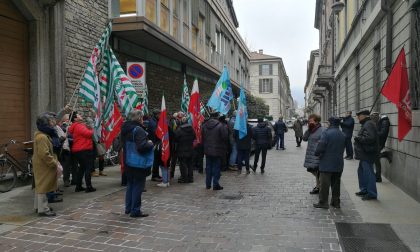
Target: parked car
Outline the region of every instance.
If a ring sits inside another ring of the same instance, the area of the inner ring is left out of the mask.
[[[285,120],[285,123],[288,128],[292,128],[295,121],[295,119],[287,119],[289,120]]]

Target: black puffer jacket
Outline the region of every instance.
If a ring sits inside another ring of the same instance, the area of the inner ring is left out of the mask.
[[[176,151],[178,157],[192,157],[193,151],[193,142],[196,138],[195,133],[192,126],[186,123],[177,128],[175,132]]]
[[[206,156],[219,157],[223,157],[225,154],[228,142],[228,130],[227,126],[215,118],[212,118],[203,124],[202,129],[202,138],[204,149],[204,153]]]
[[[256,143],[257,146],[262,147],[269,148],[271,144],[272,138],[271,130],[270,129],[267,125],[266,122],[259,122],[253,129],[253,134],[252,138],[255,139]]]
[[[362,126],[354,140],[355,159],[359,160],[366,161],[373,163],[379,153],[379,144],[377,130],[375,123],[368,117],[360,122]]]
[[[382,116],[377,125],[378,134],[379,140],[379,150],[382,150],[385,146],[386,141],[388,137],[389,132],[390,124],[389,118],[386,116]]]

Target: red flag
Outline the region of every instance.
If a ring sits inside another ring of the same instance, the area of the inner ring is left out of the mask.
[[[104,122],[102,129],[102,136],[103,136],[102,140],[104,143],[107,150],[109,149],[112,144],[113,141],[118,135],[120,133],[123,122],[123,119],[116,103],[114,103],[114,112],[111,121],[112,121],[114,125],[113,126],[112,131],[107,131]]]
[[[163,95],[162,99],[161,112],[156,132],[157,138],[161,139],[162,147],[162,151],[161,158],[163,162],[165,167],[167,167],[168,161],[170,154],[169,136],[168,129],[168,124],[166,112],[166,110],[165,99]]]
[[[408,75],[405,54],[404,48],[402,48],[400,52],[389,76],[382,90],[382,93],[388,100],[396,105],[398,109],[398,138],[401,142],[411,129],[412,127],[412,121],[411,102],[410,97]]]
[[[191,114],[192,124],[194,130],[196,135],[196,139],[194,143],[194,145],[201,143],[201,125],[204,120],[204,118],[202,114],[201,113],[201,105],[199,92],[198,83],[197,79],[195,79],[192,90],[190,98],[190,104],[189,102],[188,112]]]

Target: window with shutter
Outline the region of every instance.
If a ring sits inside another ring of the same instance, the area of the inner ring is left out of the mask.
[[[261,77],[262,73],[262,65],[259,65],[259,74]],[[260,81],[261,81],[261,80],[260,79]]]
[[[262,93],[263,91],[263,79],[259,79],[259,93]]]
[[[269,66],[269,75],[273,75],[273,66],[271,63]]]

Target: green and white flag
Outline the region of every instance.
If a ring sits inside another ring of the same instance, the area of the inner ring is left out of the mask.
[[[181,110],[184,114],[188,114],[188,109],[190,101],[190,96],[186,79],[185,75],[184,74],[184,79],[183,90],[181,104]]]
[[[149,113],[148,108],[148,88],[147,83],[145,83],[144,92],[141,103],[141,109],[143,113],[144,115],[145,113],[145,115]]]

